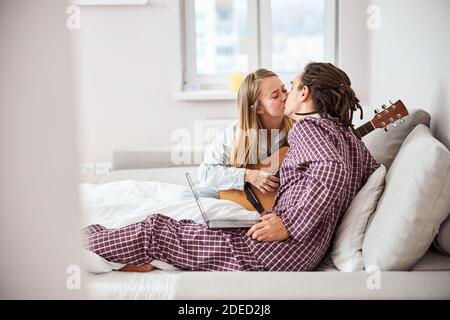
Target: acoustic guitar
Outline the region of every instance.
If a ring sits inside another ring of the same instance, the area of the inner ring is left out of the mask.
[[[271,209],[274,205],[276,195],[277,191],[263,193],[257,188],[246,182],[243,190],[232,189],[219,191],[219,195],[220,199],[230,200],[236,202],[246,209],[252,211],[256,209],[261,214],[265,211]],[[384,128],[387,132],[389,127],[395,127],[399,124],[404,123],[404,117],[408,115],[408,111],[402,101],[400,100],[394,103],[390,102],[389,107],[382,105],[382,110],[375,110],[375,115],[372,119],[361,126],[355,129],[355,133],[361,138],[374,130],[378,128]],[[287,154],[288,147],[282,147],[268,158],[257,164],[252,164],[245,167],[246,169],[257,170],[263,170],[273,175],[277,175],[282,162]]]

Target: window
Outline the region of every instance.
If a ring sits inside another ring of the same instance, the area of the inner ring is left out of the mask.
[[[286,83],[310,61],[324,61],[335,62],[336,14],[336,0],[196,0],[181,1],[184,17],[184,90],[219,89],[227,89],[231,73],[236,72],[247,73],[262,67],[275,71]]]

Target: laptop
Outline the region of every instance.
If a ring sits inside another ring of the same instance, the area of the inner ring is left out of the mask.
[[[255,224],[261,222],[263,218],[255,219],[209,219],[206,212],[204,210],[197,192],[195,188],[191,178],[189,172],[186,172],[186,177],[197,204],[202,216],[205,221],[206,225],[211,229],[235,228],[249,228]]]

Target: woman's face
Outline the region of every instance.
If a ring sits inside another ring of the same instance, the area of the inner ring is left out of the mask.
[[[274,76],[263,79],[260,86],[259,99],[258,98],[259,103],[257,113],[262,115],[279,118],[284,116],[285,103],[287,96],[287,91],[279,78]]]

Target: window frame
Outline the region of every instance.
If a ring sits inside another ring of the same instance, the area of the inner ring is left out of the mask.
[[[196,52],[195,17],[195,0],[180,0],[181,19],[182,57],[183,74],[182,87],[182,91],[223,90],[227,90],[229,73],[216,74],[212,75],[198,75],[196,68]],[[248,19],[247,17],[249,39],[248,44],[249,64],[247,72],[263,67],[271,69],[272,47],[271,4],[271,0],[247,0]],[[325,0],[324,53],[324,61],[330,62],[336,64],[338,60],[337,54],[338,42],[338,0]],[[289,81],[295,76],[295,72],[289,73],[279,73],[280,78],[285,81]]]

